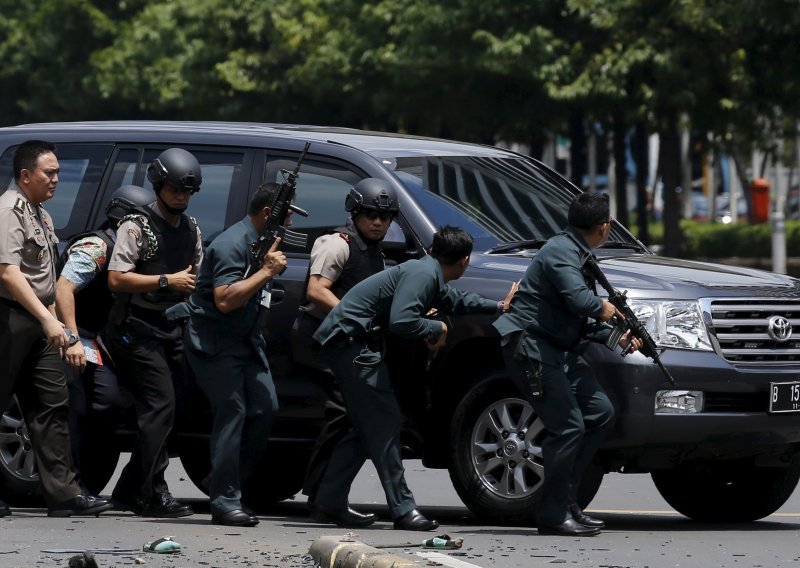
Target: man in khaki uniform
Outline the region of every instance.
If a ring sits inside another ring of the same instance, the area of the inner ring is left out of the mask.
[[[63,517],[81,514],[96,514],[112,508],[110,501],[83,494],[73,471],[67,422],[68,393],[60,352],[69,345],[69,339],[55,314],[55,283],[54,248],[58,241],[51,218],[40,204],[53,196],[58,181],[59,165],[53,144],[34,140],[21,144],[15,151],[13,165],[16,183],[0,195],[0,409],[6,409],[13,394],[17,395],[31,436],[49,516]],[[9,508],[0,502],[0,517],[9,514]]]

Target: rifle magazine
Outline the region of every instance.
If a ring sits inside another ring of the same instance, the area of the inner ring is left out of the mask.
[[[287,245],[298,248],[305,248],[308,242],[308,238],[306,234],[292,231],[284,228],[282,238],[282,242]]]

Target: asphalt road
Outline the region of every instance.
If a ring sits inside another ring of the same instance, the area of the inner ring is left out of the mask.
[[[189,481],[176,459],[167,471],[170,486],[176,496],[190,501],[198,513],[185,519],[155,520],[138,518],[126,513],[105,514],[99,518],[49,519],[43,509],[15,510],[12,516],[0,520],[0,567],[66,567],[71,553],[43,552],[61,548],[90,549],[121,549],[131,551],[118,554],[97,553],[99,567],[132,566],[138,557],[145,567],[290,567],[313,568],[313,563],[306,553],[316,538],[323,535],[348,535],[370,545],[418,544],[423,538],[443,533],[464,539],[463,549],[440,556],[414,556],[421,566],[449,566],[453,568],[494,568],[531,567],[564,564],[604,568],[747,567],[799,566],[800,554],[796,545],[800,531],[800,491],[777,514],[756,523],[711,525],[692,522],[673,511],[658,495],[648,475],[608,475],[589,509],[607,522],[608,529],[594,538],[539,537],[532,528],[484,526],[468,512],[456,495],[445,471],[426,471],[418,461],[406,462],[408,482],[423,510],[443,524],[434,534],[394,531],[388,518],[383,495],[372,466],[366,467],[354,486],[350,502],[361,510],[378,513],[382,518],[375,526],[357,533],[309,522],[302,496],[276,506],[275,510],[261,517],[261,525],[250,529],[234,529],[210,525],[207,500]],[[184,547],[181,555],[158,555],[139,552],[143,544],[169,534]],[[421,552],[418,548],[398,546],[389,550],[412,555]]]

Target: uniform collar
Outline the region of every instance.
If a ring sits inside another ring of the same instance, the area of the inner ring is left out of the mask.
[[[440,262],[430,254],[422,258],[421,262],[431,264],[436,275],[439,289],[442,289],[446,284],[444,277],[443,270]]]
[[[578,246],[584,253],[593,254],[591,249],[583,236],[576,230],[572,227],[568,227],[563,231],[565,235],[578,245]]]

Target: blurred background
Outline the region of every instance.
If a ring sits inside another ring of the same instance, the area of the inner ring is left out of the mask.
[[[279,122],[342,126],[443,137],[508,147],[542,160],[586,190],[610,192],[615,216],[649,246],[669,256],[718,259],[785,272],[794,272],[800,249],[800,1],[794,0],[113,0],[0,0],[0,125],[73,120],[147,119]]]

